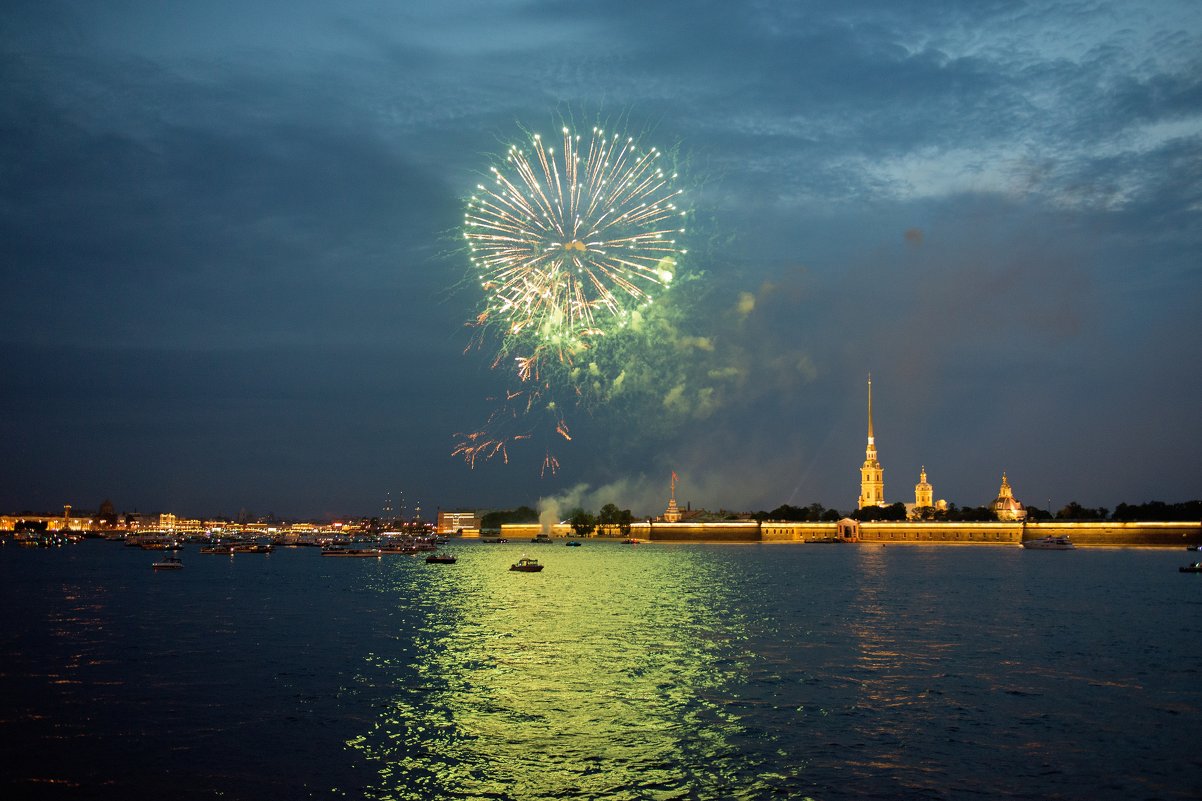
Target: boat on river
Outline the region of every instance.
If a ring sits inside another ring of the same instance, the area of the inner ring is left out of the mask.
[[[1202,573],[1202,562],[1196,562],[1190,565],[1179,567],[1179,572],[1186,573]]]
[[[377,548],[327,547],[322,549],[321,554],[324,557],[370,558],[381,556],[381,550]]]
[[[573,541],[568,541],[564,544],[569,547],[579,547],[583,544],[579,541],[571,540]]]
[[[229,555],[235,552],[233,544],[212,544],[201,546],[200,551],[201,554],[206,554]]]
[[[523,557],[518,560],[518,562],[511,565],[510,570],[521,572],[538,572],[542,570],[544,566],[540,564],[537,560]]]
[[[249,553],[266,554],[273,552],[273,545],[266,543],[240,543],[232,546],[232,553]]]
[[[457,560],[457,557],[451,554],[441,553],[443,554],[430,554],[425,559],[426,563],[435,564],[455,564]]]
[[[167,555],[158,561],[152,563],[152,567],[155,571],[164,570],[178,570],[183,568],[183,564],[180,558],[174,555]]]
[[[1022,542],[1022,547],[1026,549],[1059,550],[1071,550],[1076,548],[1069,537],[1064,535],[1049,535],[1038,539],[1030,540]]]

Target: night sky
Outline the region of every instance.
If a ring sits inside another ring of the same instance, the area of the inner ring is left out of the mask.
[[[302,517],[379,514],[386,492],[412,510],[530,506],[543,496],[657,512],[666,504],[670,471],[680,474],[679,502],[712,509],[765,510],[785,503],[854,508],[865,444],[865,380],[872,373],[876,432],[888,500],[910,502],[923,464],[938,497],[969,507],[994,499],[1004,470],[1020,501],[1051,508],[1199,498],[1202,377],[1202,6],[1184,2],[503,2],[36,2],[6,2],[0,32],[0,444],[0,512],[96,507],[107,497],[122,511]],[[500,152],[529,131],[556,132],[563,122],[610,125],[675,155],[695,218],[687,294],[688,336],[667,341],[650,358],[696,368],[688,386],[669,378],[618,408],[574,412],[572,440],[558,442],[559,474],[539,477],[545,446],[531,441],[473,469],[451,454],[457,435],[480,426],[506,379],[471,342],[481,300],[458,236],[466,198]]]

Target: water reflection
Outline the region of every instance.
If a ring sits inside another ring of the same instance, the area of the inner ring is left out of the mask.
[[[656,546],[640,548],[591,543],[585,548],[553,551],[546,545],[536,554],[548,567],[538,574],[511,573],[506,567],[522,553],[517,547],[463,546],[457,566],[436,570],[412,560],[397,563],[388,591],[398,591],[398,604],[419,605],[423,611],[410,652],[370,656],[369,664],[376,681],[392,682],[393,692],[372,726],[347,744],[375,767],[378,780],[366,793],[374,798],[485,797],[550,798],[596,796],[640,798],[737,787],[732,739],[742,734],[741,722],[728,701],[731,686],[742,681],[741,622],[726,591],[730,560],[715,560],[706,551]]]

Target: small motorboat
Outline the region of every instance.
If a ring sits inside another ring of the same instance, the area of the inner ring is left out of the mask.
[[[628,544],[635,545],[639,544],[639,540],[635,538],[629,538],[622,540],[622,544]]]
[[[479,542],[490,544],[494,544],[507,543],[508,539],[500,537],[482,537]]]
[[[435,564],[455,564],[457,560],[457,557],[451,554],[441,553],[443,554],[430,554],[425,559],[426,563]]]
[[[529,572],[538,572],[542,570],[544,566],[540,565],[537,560],[523,557],[510,567],[510,571]]]
[[[1049,535],[1038,539],[1029,540],[1022,543],[1023,549],[1066,550],[1075,549],[1075,546],[1067,535]]]
[[[183,568],[183,564],[180,558],[174,555],[166,555],[160,560],[152,563],[152,567],[155,571],[164,570],[178,570]]]
[[[568,541],[564,544],[568,547],[579,547],[583,544],[581,542],[572,540],[574,541]]]
[[[1202,543],[1197,545],[1192,545],[1186,546],[1186,551],[1197,551],[1202,552]]]
[[[1190,565],[1179,567],[1179,572],[1186,573],[1202,573],[1202,562],[1197,562]]]
[[[551,544],[552,542],[551,538],[547,534],[540,533],[536,537],[531,539],[531,543],[540,544]]]

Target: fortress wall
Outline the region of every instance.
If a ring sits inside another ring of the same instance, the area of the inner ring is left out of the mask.
[[[763,542],[806,542],[827,541],[833,539],[837,533],[837,524],[833,522],[806,522],[766,521],[761,524],[761,536]]]
[[[942,523],[920,522],[866,522],[860,524],[860,538],[862,542],[885,543],[891,542],[983,544],[1019,544],[1023,538],[1022,523],[1010,522],[978,523],[954,522]]]
[[[761,542],[759,524],[754,521],[725,523],[654,523],[647,530],[647,538],[652,541],[693,541],[716,542]]]
[[[1202,544],[1202,522],[1070,522],[1052,521],[1026,524],[1025,539],[1036,539],[1046,536],[1068,536],[1077,546],[1173,546],[1183,548],[1189,545]]]
[[[860,540],[867,543],[968,544],[1018,545],[1025,540],[1064,535],[1080,546],[1140,546],[1181,547],[1202,543],[1202,523],[1142,522],[1055,522],[1021,524],[1016,522],[967,523],[959,522],[865,522],[860,525]],[[836,537],[836,523],[763,522],[761,526],[751,521],[704,523],[648,523],[640,521],[632,526],[630,537],[654,541],[705,542],[823,542]],[[543,531],[539,524],[503,525],[502,536],[515,541],[533,538]],[[573,532],[567,524],[556,524],[551,532],[554,537],[570,536]]]
[[[531,523],[529,524],[502,524],[501,529],[501,537],[515,541],[535,538],[544,531],[540,523]],[[551,537],[565,537],[573,534],[571,527],[564,523],[553,524],[551,531],[547,532]]]

